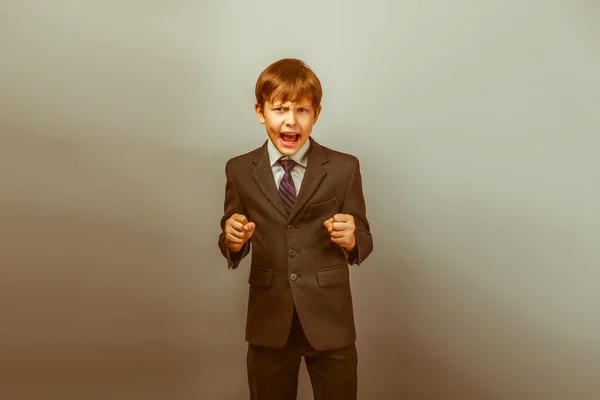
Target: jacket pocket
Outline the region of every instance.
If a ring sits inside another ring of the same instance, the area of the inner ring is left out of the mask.
[[[319,203],[308,204],[306,208],[308,216],[315,216],[325,214],[331,214],[331,216],[337,212],[338,208],[338,201],[336,197]]]
[[[349,271],[347,265],[341,265],[333,267],[321,269],[317,270],[317,281],[319,286],[323,288],[328,287],[339,285],[348,284],[349,282]]]
[[[259,269],[251,268],[249,276],[248,283],[254,286],[265,288],[270,288],[272,281],[272,271],[263,269]]]

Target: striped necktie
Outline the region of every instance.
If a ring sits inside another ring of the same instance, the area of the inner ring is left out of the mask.
[[[294,205],[296,194],[296,189],[292,178],[291,171],[295,163],[295,161],[291,159],[286,159],[282,158],[278,160],[280,164],[281,164],[285,171],[284,175],[280,183],[279,188],[279,192],[282,199],[289,216]]]

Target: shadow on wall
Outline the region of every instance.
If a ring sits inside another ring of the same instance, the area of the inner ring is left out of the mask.
[[[567,398],[592,399],[600,395],[600,388],[595,377],[599,360],[592,343],[590,333],[575,325],[578,317],[561,316],[569,304],[580,306],[582,295],[593,286],[584,287],[571,277],[567,282],[559,274],[569,277],[559,256],[566,253],[573,240],[569,231],[563,231],[555,250],[545,246],[533,247],[534,243],[545,243],[545,238],[540,238],[539,226],[530,218],[529,223],[513,214],[497,212],[495,223],[481,220],[473,223],[485,225],[487,231],[496,233],[510,227],[506,232],[512,240],[494,241],[479,234],[478,241],[462,240],[476,230],[471,226],[463,225],[463,231],[442,245],[435,236],[431,238],[431,248],[411,242],[411,232],[401,234],[406,240],[393,246],[383,240],[368,262],[353,271],[361,358],[362,393],[368,398],[395,399],[563,399]],[[537,269],[527,263],[547,258],[544,268]],[[552,232],[555,228],[548,221],[544,221]],[[397,227],[393,218],[385,222]],[[521,227],[517,233],[513,226]],[[477,242],[480,248],[472,247]]]
[[[91,399],[112,397],[122,399],[184,399],[220,390],[224,393],[244,393],[243,364],[237,369],[231,367],[239,358],[242,327],[238,317],[227,323],[235,304],[244,301],[244,291],[231,295],[219,294],[219,287],[236,285],[231,279],[243,280],[244,276],[227,274],[216,245],[221,204],[211,201],[207,193],[223,193],[222,176],[216,176],[208,158],[141,143],[126,143],[61,140],[21,135],[1,138],[0,149],[4,190],[0,195],[0,232],[2,275],[0,282],[0,313],[3,317],[0,341],[4,344],[0,364],[3,398],[39,398]],[[239,337],[240,343],[221,353],[230,337]],[[223,371],[221,386],[214,387],[214,371]],[[240,383],[227,382],[226,370]]]
[[[430,342],[432,335],[421,323],[428,295],[435,295],[422,286],[424,277],[419,275],[416,269],[403,260],[393,256],[390,250],[384,251],[380,246],[368,261],[353,270],[353,290],[356,311],[360,375],[359,398],[388,400],[399,399],[461,399],[497,399],[492,387],[488,387],[473,375],[470,367],[443,357]],[[432,325],[431,329],[440,329]]]
[[[193,359],[177,339],[180,324],[174,304],[168,295],[174,280],[168,276],[168,268],[177,257],[167,236],[131,230],[124,226],[83,217],[79,215],[56,214],[23,208],[2,213],[2,219],[10,228],[10,236],[4,234],[1,241],[11,247],[4,255],[10,264],[7,278],[1,282],[3,324],[2,341],[8,348],[3,354],[0,364],[4,390],[10,390],[18,398],[60,394],[61,398],[105,398],[120,393],[129,393],[116,398],[163,398],[166,393],[177,393],[181,385],[203,369],[201,363]]]

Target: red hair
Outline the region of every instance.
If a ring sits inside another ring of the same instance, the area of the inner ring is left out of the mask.
[[[320,81],[314,72],[302,61],[298,59],[287,58],[275,62],[268,66],[260,75],[257,81],[255,90],[256,100],[259,105],[263,108],[266,101],[273,102],[280,101],[284,102],[289,101],[293,102],[297,100],[305,97],[310,100],[315,111],[321,103],[322,95],[322,89]]]

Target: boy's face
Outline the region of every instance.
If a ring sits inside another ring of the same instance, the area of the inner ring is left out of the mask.
[[[292,156],[303,146],[310,136],[312,129],[318,118],[321,110],[321,105],[315,110],[310,100],[305,97],[294,102],[288,101],[285,102],[276,100],[272,103],[267,101],[263,107],[259,104],[255,105],[256,114],[260,122],[265,125],[269,138],[282,155],[287,156]]]

